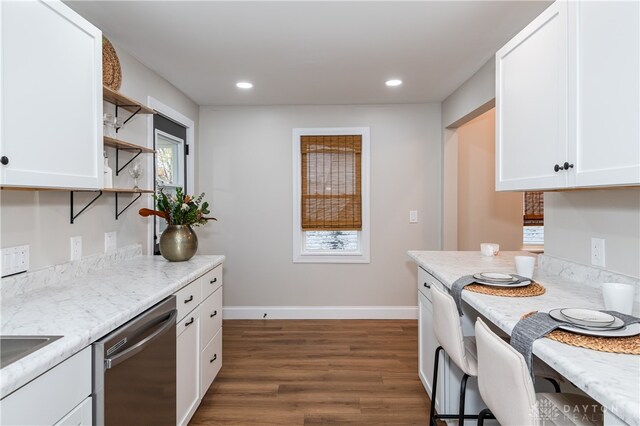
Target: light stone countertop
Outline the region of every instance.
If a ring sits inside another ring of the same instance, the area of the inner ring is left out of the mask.
[[[602,405],[608,410],[630,425],[640,425],[640,356],[606,353],[571,346],[544,338],[536,341],[533,346],[533,353]],[[546,294],[537,297],[513,298],[498,297],[463,291],[462,299],[488,320],[509,334],[523,314],[533,311],[547,311],[553,308],[573,306],[596,309],[604,309],[601,291],[594,283],[584,283],[573,281],[559,274],[537,269],[533,278],[546,287]],[[493,271],[509,273],[515,273],[514,255],[525,254],[521,252],[501,252],[497,257],[484,257],[479,252],[409,251],[409,256],[421,267],[433,275],[449,288],[458,277],[475,273]],[[638,305],[633,314],[638,315]]]
[[[169,262],[159,256],[139,256],[114,265],[52,285],[44,285],[25,292],[18,292],[0,287],[1,305],[0,332],[1,336],[14,335],[63,335],[64,337],[0,370],[0,399],[81,350],[204,274],[224,261],[225,256],[196,256],[187,262]]]

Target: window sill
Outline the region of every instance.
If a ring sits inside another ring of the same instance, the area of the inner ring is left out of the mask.
[[[523,251],[525,251],[533,253],[540,254],[544,253],[544,245],[523,245],[521,249]]]
[[[334,253],[312,253],[314,254],[306,253],[294,254],[293,263],[327,263],[331,264],[350,263],[370,263],[369,256],[359,253],[340,253],[342,254]]]

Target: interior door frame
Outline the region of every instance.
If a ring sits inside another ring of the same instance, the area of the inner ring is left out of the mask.
[[[194,195],[195,191],[194,179],[195,155],[196,148],[194,135],[195,129],[195,122],[191,119],[158,100],[148,95],[147,105],[159,113],[186,128],[186,144],[189,148],[189,155],[187,155],[187,177],[186,192]],[[147,224],[147,240],[146,255],[153,255],[154,241],[154,220],[149,220]],[[155,171],[154,156],[149,155],[147,159],[147,170],[154,172],[147,173],[146,185],[150,188],[154,188]],[[155,135],[153,115],[148,115],[147,120],[147,147],[153,147]],[[155,201],[152,197],[148,197],[147,207],[153,210]]]

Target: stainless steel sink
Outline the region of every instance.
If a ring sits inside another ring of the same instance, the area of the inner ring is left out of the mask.
[[[0,336],[0,368],[3,368],[12,363],[42,348],[63,336]]]

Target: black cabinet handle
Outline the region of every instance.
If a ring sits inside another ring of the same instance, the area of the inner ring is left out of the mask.
[[[557,172],[563,170],[569,170],[569,169],[574,167],[574,164],[571,164],[567,162],[566,162],[562,165],[557,165],[559,164],[554,165],[554,171]]]
[[[217,310],[213,310],[215,311],[211,314],[210,313],[210,318],[212,318],[217,315]]]
[[[185,304],[190,302],[193,301],[194,297],[195,296],[191,295],[190,298],[184,300],[184,302]]]
[[[429,288],[432,286],[430,285],[426,282],[424,282],[423,285],[424,287]]]
[[[565,162],[563,166],[564,166],[564,170],[569,170],[569,169],[574,167],[574,164],[570,164],[567,162]]]
[[[193,322],[194,324],[194,317],[191,317],[189,321],[185,323],[185,326],[188,326],[192,324]]]
[[[217,358],[217,354],[214,354],[213,358],[211,360],[210,358],[210,363],[213,363]]]
[[[9,161],[8,157],[4,156],[3,155],[0,159],[0,163],[3,165],[7,165],[9,162]]]
[[[216,283],[217,282],[217,278],[214,278],[214,279],[210,281],[210,284]]]

